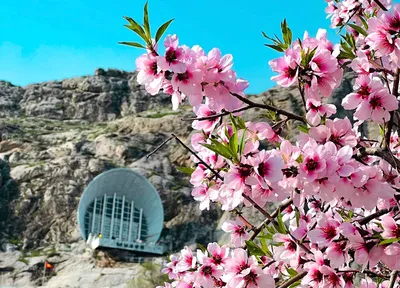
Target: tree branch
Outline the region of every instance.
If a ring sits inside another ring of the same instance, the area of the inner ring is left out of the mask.
[[[384,147],[384,148],[389,149],[390,143],[390,139],[393,125],[394,119],[394,111],[391,111],[390,114],[390,119],[388,123],[387,122],[387,127],[384,138],[385,138]],[[393,84],[392,93],[396,98],[399,96],[398,93],[400,77],[400,72],[399,68],[397,68]],[[378,3],[380,1],[376,0],[374,0]]]
[[[303,273],[297,275],[287,281],[283,283],[279,286],[276,288],[286,288],[288,287],[297,281],[303,278],[307,275],[307,272],[303,272]]]
[[[386,7],[379,1],[381,0],[374,0],[375,3],[384,11],[388,11]]]
[[[396,283],[396,281],[399,271],[395,270],[393,272],[392,270],[391,276],[389,281],[389,285],[388,288],[394,288],[394,286]]]
[[[260,212],[269,219],[273,219],[270,214],[266,211],[260,206],[255,202],[254,201],[252,198],[243,193],[242,192],[242,196],[248,201]]]
[[[358,157],[363,158],[363,157],[368,155],[373,156],[377,156],[388,162],[389,164],[399,172],[400,172],[400,160],[393,155],[389,150],[384,150],[380,148],[376,147],[371,148],[361,147],[358,152],[357,155]]]
[[[288,199],[288,200],[282,203],[270,216],[270,218],[265,219],[262,223],[255,228],[252,235],[250,236],[249,241],[250,241],[254,240],[257,236],[263,229],[263,228],[274,220],[278,215],[279,211],[283,211],[284,210],[293,203],[293,200],[292,199]]]
[[[361,225],[364,225],[368,223],[372,220],[386,214],[392,212],[390,211],[398,210],[398,206],[394,206],[389,208],[380,210],[361,219],[356,221],[357,222]]]
[[[387,275],[380,274],[370,270],[365,270],[361,271],[353,269],[348,269],[350,270],[337,270],[338,273],[354,273],[367,274],[373,277],[378,277],[384,279],[389,279],[389,276]]]
[[[234,93],[231,92],[231,94],[243,102],[254,108],[259,108],[269,110],[285,116],[291,119],[297,120],[304,123],[307,123],[305,119],[302,116],[283,110],[267,104],[263,104],[254,102],[238,94]]]
[[[250,106],[246,106],[232,111],[226,111],[213,115],[203,117],[195,118],[197,117],[191,118],[183,118],[180,120],[185,121],[193,121],[197,120],[198,121],[211,120],[219,117],[226,116],[232,113],[236,113],[250,109],[255,108],[255,107]]]

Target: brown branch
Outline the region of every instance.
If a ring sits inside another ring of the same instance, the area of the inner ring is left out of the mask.
[[[213,115],[203,117],[195,118],[197,117],[191,118],[183,118],[180,120],[185,121],[195,121],[195,120],[199,121],[210,120],[224,116],[226,116],[232,113],[236,113],[250,109],[255,108],[255,107],[250,106],[246,106],[232,111],[226,111]]]
[[[248,196],[243,193],[242,192],[242,196],[248,201],[260,212],[269,219],[273,219],[270,214],[266,211],[260,206],[255,202],[254,201],[251,197]]]
[[[161,144],[154,150],[146,156],[148,158],[155,153],[162,147],[172,139],[174,138],[187,150],[195,157],[208,169],[218,178],[223,181],[223,177],[216,171],[211,167],[204,161],[191,149],[184,143],[174,134],[171,134],[171,136]]]
[[[216,171],[212,168],[204,161],[192,150],[184,143],[174,134],[171,134],[172,138],[173,137],[186,149],[195,157],[208,169],[213,172],[215,176],[221,180],[223,180],[223,177]]]
[[[231,94],[243,102],[254,108],[259,108],[269,110],[285,116],[291,119],[297,120],[304,123],[307,123],[305,119],[302,116],[283,110],[267,104],[263,104],[254,102],[238,94],[234,93],[231,92]]]
[[[254,225],[253,225],[243,216],[241,212],[236,209],[233,211],[236,213],[237,217],[241,219],[241,220],[248,228],[252,230],[255,229]]]
[[[393,155],[390,150],[383,149],[376,147],[371,148],[361,147],[358,152],[357,156],[362,159],[363,157],[368,155],[372,156],[376,156],[381,158],[386,161],[394,168],[399,172],[400,172],[400,160]]]
[[[284,210],[293,203],[293,200],[292,199],[288,199],[288,200],[282,203],[270,216],[270,218],[265,219],[262,223],[255,228],[252,235],[250,236],[249,241],[250,241],[254,240],[257,236],[263,229],[266,225],[270,224],[278,215],[279,211],[283,211]]]
[[[147,155],[146,154],[146,158],[148,158],[158,151],[160,149],[171,140],[175,137],[173,136],[171,136],[167,139],[156,148],[151,152]]]
[[[388,9],[379,1],[381,0],[374,0],[375,3],[384,11],[388,11]]]
[[[389,281],[389,285],[388,288],[394,288],[395,283],[398,275],[399,271],[395,270],[393,272],[392,270],[391,276]]]
[[[373,277],[377,277],[385,279],[389,279],[389,277],[390,276],[377,273],[370,270],[365,270],[361,271],[353,269],[348,269],[350,270],[337,270],[338,273],[357,273],[366,274]]]
[[[384,140],[385,138],[384,147],[384,148],[389,149],[390,145],[390,139],[393,125],[394,119],[394,113],[392,110],[390,113],[390,119],[388,123],[387,124],[387,129],[385,133]],[[393,84],[392,93],[396,98],[399,96],[398,93],[400,77],[400,72],[399,68],[397,68]]]
[[[303,278],[307,275],[307,272],[303,272],[303,273],[297,275],[287,281],[283,283],[279,286],[276,288],[286,288],[288,287],[297,281]]]
[[[392,207],[380,210],[361,219],[356,221],[357,222],[361,225],[364,225],[368,223],[372,220],[386,214],[398,209],[398,206],[392,206]]]

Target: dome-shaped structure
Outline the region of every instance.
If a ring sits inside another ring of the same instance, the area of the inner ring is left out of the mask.
[[[158,192],[147,179],[129,169],[120,168],[110,170],[99,175],[91,182],[85,190],[80,200],[78,208],[78,221],[82,237],[86,240],[95,237],[99,246],[116,248],[161,254],[165,251],[162,246],[156,245],[161,233],[163,225],[164,217],[163,207]]]

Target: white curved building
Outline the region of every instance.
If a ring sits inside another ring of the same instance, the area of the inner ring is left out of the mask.
[[[163,207],[158,193],[151,183],[145,178],[129,169],[120,168],[110,170],[99,175],[88,185],[81,197],[78,208],[78,221],[82,237],[96,247],[99,246],[144,252],[158,254],[164,254],[164,246],[156,244],[159,238],[163,227],[164,215]]]

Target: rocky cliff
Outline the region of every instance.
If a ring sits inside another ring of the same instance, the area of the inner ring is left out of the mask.
[[[80,196],[87,185],[98,174],[116,167],[126,167],[134,169],[149,179],[159,192],[165,209],[165,226],[162,239],[173,251],[185,245],[210,242],[216,239],[215,230],[222,213],[215,205],[210,211],[200,211],[190,195],[191,191],[187,177],[177,170],[175,166],[187,166],[189,156],[184,149],[172,141],[147,160],[146,156],[173,133],[189,144],[191,130],[190,123],[180,119],[192,115],[189,107],[183,105],[178,112],[172,112],[169,96],[162,94],[151,97],[136,81],[136,74],[122,71],[97,69],[95,75],[29,85],[25,87],[17,87],[8,82],[0,81],[0,237],[0,243],[13,243],[24,251],[50,248],[58,251],[76,245],[80,240],[76,217],[76,211]],[[269,101],[275,105],[302,114],[300,97],[296,89],[273,88],[260,95],[251,95],[253,101]],[[346,74],[342,85],[331,100],[337,104],[342,97],[351,91],[352,74]],[[244,115],[248,119],[254,119],[254,113]],[[344,111],[338,111],[342,117]]]

